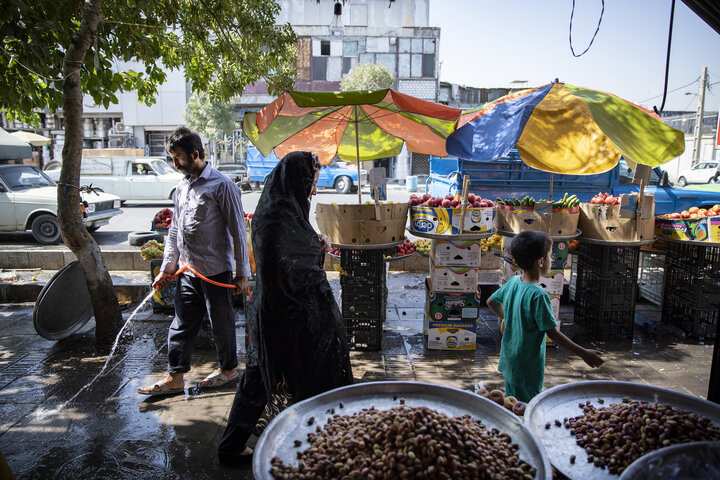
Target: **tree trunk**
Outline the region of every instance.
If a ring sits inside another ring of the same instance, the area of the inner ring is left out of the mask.
[[[82,126],[83,96],[80,78],[83,60],[95,37],[101,13],[101,0],[91,0],[85,4],[82,15],[82,21],[78,31],[73,37],[63,62],[63,112],[65,124],[65,141],[62,154],[63,160],[58,188],[58,219],[63,240],[76,256],[82,265],[87,281],[87,285],[92,301],[96,324],[96,344],[102,348],[111,345],[122,323],[122,316],[109,273],[104,263],[100,249],[83,224],[80,206],[81,200],[79,186],[83,133]]]

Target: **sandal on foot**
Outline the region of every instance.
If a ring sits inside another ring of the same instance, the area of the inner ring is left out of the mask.
[[[200,382],[198,384],[199,387],[204,389],[213,388],[218,388],[238,379],[239,375],[236,369],[233,374],[229,376],[222,373],[220,369],[217,369]]]
[[[179,393],[184,392],[184,388],[170,388],[167,383],[158,382],[150,386],[146,386],[138,388],[137,393],[143,395],[156,396],[176,394]]]

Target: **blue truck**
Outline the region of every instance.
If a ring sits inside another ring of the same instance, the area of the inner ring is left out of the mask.
[[[340,195],[357,191],[358,181],[358,175],[357,168],[348,168],[333,160],[329,165],[326,165],[321,168],[317,186],[322,187],[334,188]],[[264,156],[254,145],[250,144],[247,148],[247,161],[248,175],[251,181],[257,184],[265,182],[266,178],[278,163],[280,160],[272,151],[269,156]],[[366,171],[361,169],[361,184],[366,182]]]
[[[536,198],[549,198],[551,174],[528,166],[522,160],[515,149],[508,156],[491,162],[470,161],[454,157],[430,157],[430,174],[426,183],[426,193],[439,197],[460,192],[464,175],[469,175],[471,183],[469,191],[493,200],[497,197],[507,198],[515,196],[521,199],[527,195]],[[599,192],[608,192],[616,196],[623,193],[638,191],[639,186],[632,184],[633,171],[622,157],[617,165],[608,172],[592,175],[567,175],[553,174],[552,179],[554,197],[560,197],[566,192],[577,195],[581,202],[586,202]],[[673,186],[668,180],[667,172],[655,167],[651,173],[649,184],[644,190],[655,195],[655,211],[656,215],[683,211],[694,206],[704,208],[720,203],[720,192],[692,190]]]

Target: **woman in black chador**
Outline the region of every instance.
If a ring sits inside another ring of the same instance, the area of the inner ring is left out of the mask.
[[[249,308],[247,321],[251,340],[246,367],[238,386],[226,429],[218,447],[220,461],[227,463],[251,458],[252,450],[245,445],[272,395],[285,395],[297,402],[338,387],[351,384],[353,380],[342,318],[321,264],[329,244],[326,235],[318,236],[309,222],[310,199],[314,194],[320,166],[310,152],[294,152],[285,156],[268,177],[252,221],[252,241],[256,266],[256,286]]]

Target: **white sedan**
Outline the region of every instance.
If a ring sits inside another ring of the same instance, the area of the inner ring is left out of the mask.
[[[57,218],[57,184],[34,166],[24,165],[0,165],[0,231],[10,232],[31,230],[36,242],[43,244],[54,244],[59,242],[61,236]],[[85,189],[81,193],[82,203],[79,207],[82,211],[84,224],[91,233],[104,225],[108,223],[110,218],[121,213],[119,197],[101,192],[96,192]]]
[[[689,184],[698,184],[713,183],[718,180],[717,176],[718,170],[717,172],[718,161],[707,161],[705,162],[701,162],[690,169],[680,172],[677,182],[678,186],[683,187]]]

